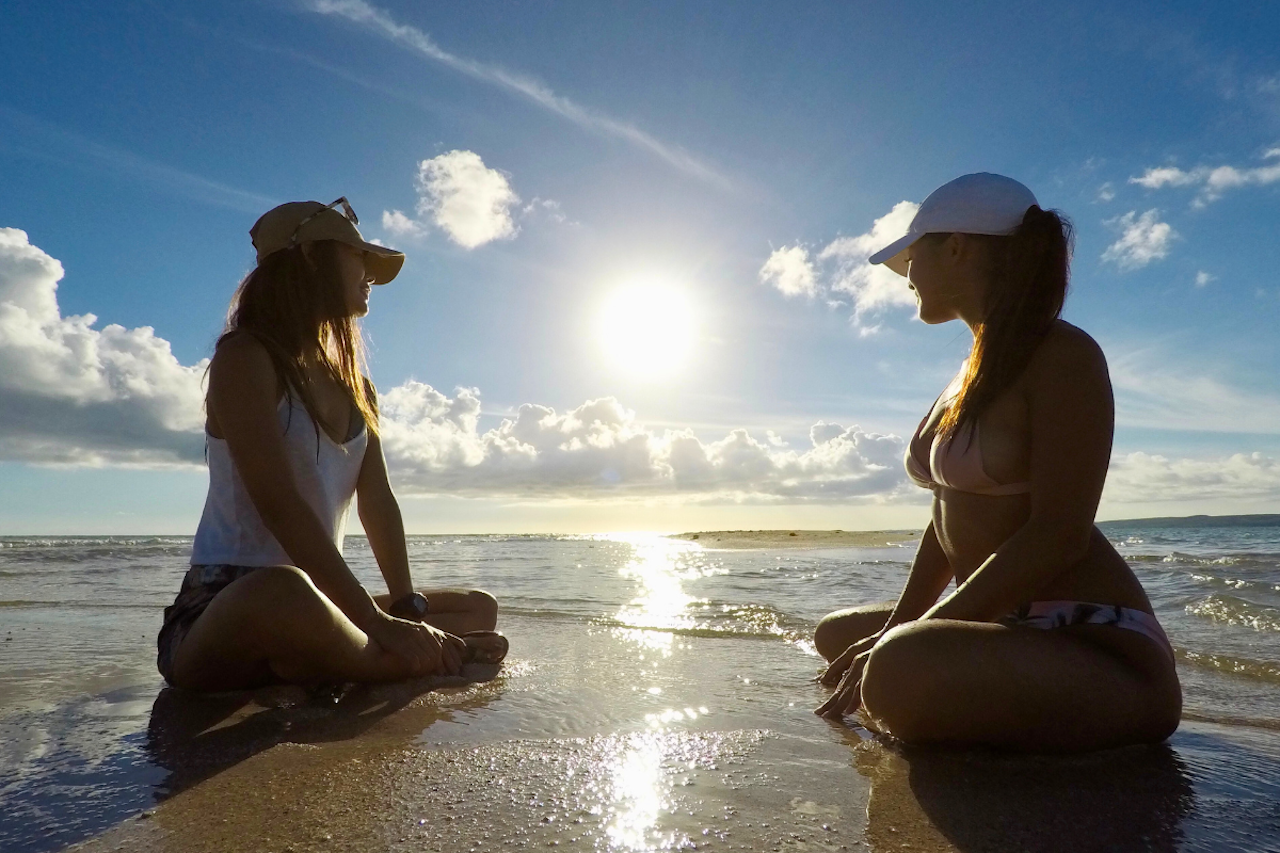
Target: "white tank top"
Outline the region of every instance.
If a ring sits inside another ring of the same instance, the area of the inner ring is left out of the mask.
[[[300,399],[285,396],[276,409],[283,435],[288,463],[297,488],[341,553],[347,517],[368,442],[368,434],[362,423],[358,435],[341,444],[333,441],[322,428],[318,430]],[[225,440],[206,434],[210,486],[203,513],[195,536],[191,561],[192,565],[223,564],[246,566],[291,565],[295,563],[265,526],[236,469]]]

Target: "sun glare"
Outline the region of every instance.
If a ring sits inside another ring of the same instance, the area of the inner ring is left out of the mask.
[[[618,369],[638,379],[658,379],[668,376],[685,365],[692,347],[695,332],[694,311],[687,293],[681,288],[661,282],[637,281],[616,290],[607,297],[598,315],[595,328],[596,338],[611,364]]]

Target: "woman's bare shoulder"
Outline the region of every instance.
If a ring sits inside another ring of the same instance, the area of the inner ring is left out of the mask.
[[[1106,376],[1107,372],[1105,355],[1096,341],[1085,331],[1063,320],[1056,320],[1033,357],[1030,367],[1037,372],[1061,373],[1065,371],[1071,374],[1097,375]]]
[[[274,365],[265,345],[251,334],[241,332],[228,335],[219,341],[209,367],[211,386],[233,385],[239,387],[269,383],[270,387],[275,388],[277,382]]]

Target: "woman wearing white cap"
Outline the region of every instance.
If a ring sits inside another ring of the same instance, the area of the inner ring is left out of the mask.
[[[824,618],[815,635],[816,648],[831,662],[821,680],[838,688],[818,712],[835,717],[861,709],[871,725],[905,741],[967,743],[1033,751],[1079,751],[1164,740],[1178,725],[1182,699],[1171,647],[1136,576],[1093,523],[1112,449],[1114,403],[1104,356],[1090,336],[1059,318],[1067,288],[1071,226],[1055,212],[1042,210],[1030,190],[1013,179],[984,173],[964,176],[937,189],[922,203],[906,235],[870,258],[905,276],[917,299],[920,319],[931,325],[961,319],[975,335],[970,357],[921,422],[907,449],[905,464],[912,481],[933,491],[932,520],[921,539],[905,588],[895,604],[841,610]]]
[[[363,240],[345,197],[327,205],[312,201],[283,204],[264,214],[250,231],[258,264],[238,288],[208,371],[206,432],[210,488],[193,546],[192,563],[158,637],[160,673],[174,686],[203,691],[242,689],[279,681],[305,683],[391,680],[432,673],[456,673],[464,660],[499,662],[507,652],[507,640],[494,631],[498,606],[492,596],[476,590],[414,591],[401,515],[389,482],[380,443],[374,386],[362,375],[363,347],[356,319],[367,314],[371,284],[386,284],[400,272],[404,255]],[[342,556],[344,527],[352,498],[357,495],[359,516],[390,592],[374,597],[353,576]]]

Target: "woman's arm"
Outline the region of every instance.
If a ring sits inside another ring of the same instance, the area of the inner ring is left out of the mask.
[[[378,436],[370,432],[368,444],[357,483],[358,514],[393,601],[414,592],[409,565],[402,517],[397,501],[389,483],[384,456]]]
[[[910,570],[907,582],[881,634],[900,624],[920,618],[934,605],[955,575],[937,538],[933,523],[931,520],[923,534]]]
[[[906,584],[885,625],[878,631],[849,646],[845,651],[833,660],[818,680],[826,684],[836,684],[850,668],[856,658],[873,647],[885,633],[895,626],[920,618],[935,602],[955,575],[938,540],[932,520],[924,531],[912,563]]]
[[[1110,457],[1114,420],[1114,404],[1104,356],[1092,338],[1074,327],[1060,326],[1039,351],[1029,368],[1028,399],[1029,406],[1031,509],[1028,521],[976,570],[963,585],[927,613],[925,618],[944,618],[991,622],[1026,602],[1063,571],[1079,561],[1087,552]]]
[[[217,350],[210,367],[208,403],[210,415],[230,451],[235,467],[262,521],[290,557],[356,626],[364,630],[381,613],[371,598],[350,571],[331,538],[294,483],[277,417],[278,391],[276,374],[266,349],[250,335],[242,334],[226,340]]]

